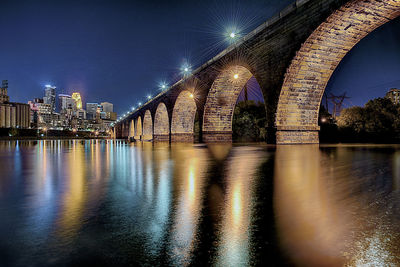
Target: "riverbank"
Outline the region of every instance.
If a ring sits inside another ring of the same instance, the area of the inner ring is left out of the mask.
[[[0,140],[42,140],[73,139],[104,139],[109,138],[109,134],[102,132],[83,131],[61,130],[57,130],[51,129],[47,130],[39,129],[28,129],[6,128],[0,128]]]
[[[23,141],[46,140],[82,140],[99,139],[101,140],[106,139],[110,139],[109,137],[105,137],[101,136],[102,137],[96,136],[98,137],[86,137],[60,136],[43,136],[45,137],[37,136],[27,136],[21,137],[15,136],[17,137],[11,136],[7,137],[0,137],[0,141]]]

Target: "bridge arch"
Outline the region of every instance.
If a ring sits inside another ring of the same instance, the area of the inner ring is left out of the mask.
[[[128,138],[133,138],[135,135],[135,129],[134,125],[135,123],[133,119],[130,121],[129,132]]]
[[[146,110],[143,120],[143,133],[142,140],[145,141],[151,141],[153,138],[153,123],[151,114],[150,110]]]
[[[208,142],[232,142],[232,122],[235,106],[239,95],[243,88],[253,75],[246,67],[238,65],[228,67],[221,72],[214,81],[208,93],[204,109],[203,122],[203,141]]]
[[[138,116],[135,121],[135,140],[141,140],[142,134],[142,121],[141,116]]]
[[[188,90],[183,90],[178,96],[174,106],[172,114],[171,131],[171,141],[178,142],[194,142],[194,125],[197,108],[193,93]]]
[[[167,109],[166,105],[162,102],[161,101],[158,105],[155,115],[154,122],[154,140],[157,141],[169,141],[169,135],[170,131],[169,122],[169,118]]]
[[[287,70],[279,98],[276,116],[277,133],[276,138],[278,144],[309,143],[319,143],[318,113],[321,101],[325,88],[333,72],[347,53],[362,39],[377,28],[394,19],[400,15],[400,0],[351,0],[340,8],[332,13],[308,38],[297,53]]]
[[[127,120],[124,124],[124,131],[123,135],[126,139],[129,135],[129,123]]]

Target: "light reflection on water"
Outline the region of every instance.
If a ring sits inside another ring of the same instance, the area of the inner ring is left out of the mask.
[[[94,140],[86,141],[0,141],[0,266],[58,266],[95,265],[100,266],[121,265],[180,266],[197,265],[234,266],[275,265],[324,266],[399,265],[399,222],[400,146],[267,146],[255,145],[243,146],[221,145],[158,144],[144,143],[130,144],[123,142]]]

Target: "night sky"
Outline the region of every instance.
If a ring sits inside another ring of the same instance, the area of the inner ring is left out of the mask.
[[[242,35],[247,33],[292,2],[292,0],[192,1],[62,1],[38,1],[0,0],[0,26],[2,35],[0,45],[0,80],[9,79],[9,94],[12,102],[26,102],[36,97],[42,97],[44,85],[49,84],[57,86],[57,93],[81,92],[84,102],[95,102],[108,101],[114,103],[116,112],[120,113],[141,101],[149,94],[156,95],[159,84],[164,81],[170,83],[178,79],[181,65],[187,61],[195,68],[228,46],[224,35],[231,26],[239,27]],[[348,105],[362,105],[370,98],[383,96],[390,87],[400,87],[400,20],[398,19],[381,28],[366,38],[349,53],[337,69],[328,86],[328,91],[338,94],[346,91],[352,98],[344,104]]]

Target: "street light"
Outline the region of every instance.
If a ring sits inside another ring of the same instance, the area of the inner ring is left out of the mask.
[[[188,96],[191,98],[194,98],[194,95],[192,93]]]
[[[44,126],[43,130],[45,134],[46,138],[47,136],[47,128],[45,127]]]
[[[230,36],[232,39],[236,37],[236,35],[233,31],[232,33],[231,31]]]
[[[181,71],[183,75],[188,75],[191,71],[191,66],[187,63],[186,63],[181,67]]]
[[[235,74],[234,77],[234,79],[238,79],[239,75],[237,74]]]

